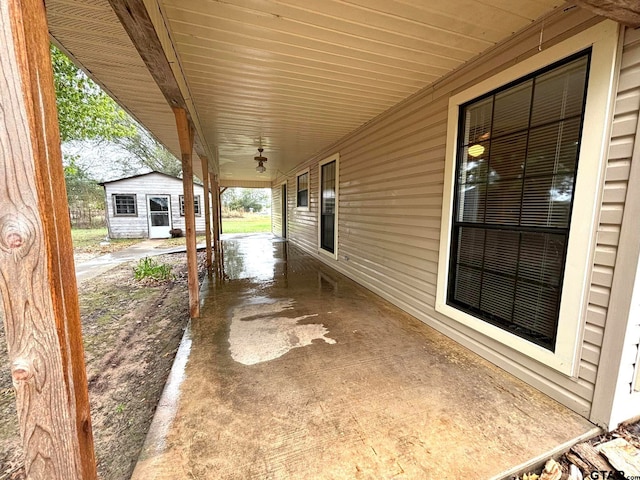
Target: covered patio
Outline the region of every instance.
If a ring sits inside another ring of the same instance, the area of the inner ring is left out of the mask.
[[[590,422],[316,260],[298,248],[271,235],[233,237],[223,241],[224,274],[203,287],[201,317],[194,320],[186,334],[133,479],[220,478],[423,478],[428,479],[501,478],[507,471],[595,430]]]
[[[640,11],[630,0],[466,0],[425,2],[413,0],[228,0],[12,0],[0,2],[0,166],[0,286],[11,373],[16,390],[27,476],[34,479],[92,479],[97,477],[80,320],[49,48],[52,41],[182,162],[191,334],[186,338],[135,478],[387,478],[500,478],[506,471],[590,432],[594,424],[609,429],[640,414],[640,210]],[[220,241],[220,191],[235,186],[273,189],[272,232],[280,236]],[[193,176],[199,177],[211,195],[204,195],[207,265],[221,275],[199,290]],[[459,198],[477,184],[486,205]],[[484,232],[482,241],[463,242],[466,228]],[[580,59],[577,90],[572,67]],[[549,114],[534,123],[536,108]],[[476,180],[466,173],[482,165]],[[482,277],[459,275],[466,268]],[[548,249],[530,239],[547,239]]]

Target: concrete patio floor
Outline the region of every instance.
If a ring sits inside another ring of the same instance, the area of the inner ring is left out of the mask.
[[[340,479],[344,478],[475,479],[499,478],[504,472],[595,429],[591,423],[287,243],[265,234],[224,240],[225,278],[204,284],[202,317],[193,321],[184,338],[133,479]]]

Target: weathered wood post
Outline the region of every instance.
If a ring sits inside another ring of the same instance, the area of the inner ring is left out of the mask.
[[[209,275],[211,274],[212,264],[212,246],[211,223],[210,193],[209,184],[210,184],[209,180],[208,161],[207,157],[201,155],[200,159],[201,159],[203,174],[204,198],[205,221],[206,237],[206,265]]]
[[[43,0],[1,0],[0,5],[0,147],[0,287],[7,343],[25,457],[25,468],[28,479],[85,480],[97,478],[93,443],[70,227],[61,155],[45,9]]]
[[[183,180],[184,210],[185,216],[188,280],[189,299],[190,307],[190,314],[191,318],[197,318],[200,316],[199,311],[199,290],[195,225],[192,154],[194,138],[193,129],[187,116],[186,110],[181,108],[173,108],[175,116],[181,152]]]
[[[219,195],[219,190],[217,180],[217,175],[212,175],[210,178],[212,198],[213,206],[212,205],[213,215],[213,225],[214,247],[217,255],[221,246],[220,245],[220,230],[219,207],[220,200]]]

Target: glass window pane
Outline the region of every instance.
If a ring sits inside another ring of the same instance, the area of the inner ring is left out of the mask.
[[[526,232],[522,234],[519,263],[518,272],[518,277],[528,281],[551,286],[559,286],[561,277],[564,260],[566,239],[566,235],[556,235],[544,233],[534,233]]]
[[[489,183],[488,188],[486,204],[486,223],[490,224],[511,225],[518,225],[520,217],[520,213],[522,190],[522,180],[508,180]]]
[[[459,231],[458,254],[458,263],[470,266],[481,268],[483,264],[485,229],[475,228],[461,227]]]
[[[574,178],[572,174],[565,174],[546,177],[533,178],[525,180],[521,224],[545,227],[568,227],[573,190]]]
[[[488,140],[490,135],[492,116],[493,100],[490,96],[490,98],[476,102],[466,108],[464,119],[464,129],[463,144],[466,145]]]
[[[503,274],[515,276],[518,262],[519,238],[519,233],[517,232],[502,230],[487,230],[486,233],[484,257],[484,269]]]
[[[525,163],[527,144],[527,132],[505,136],[491,142],[490,166],[490,178],[497,180],[504,180],[522,177]]]
[[[491,138],[493,139],[498,136],[513,132],[522,130],[528,128],[533,80],[529,80],[521,84],[517,85],[495,95],[494,114],[493,125],[491,133]]]
[[[584,56],[566,65],[541,75],[536,80],[532,111],[532,126],[538,125],[582,114],[586,81],[588,56]]]
[[[459,210],[458,221],[464,222],[483,223],[485,219],[486,185],[484,184],[478,184],[476,185],[460,185],[458,195],[458,212]]]
[[[523,327],[531,331],[528,336],[545,346],[552,348],[555,337],[557,325],[557,316],[559,297],[559,289],[556,287],[549,287],[519,282],[516,291],[513,321],[515,325]]]
[[[460,184],[486,183],[488,179],[487,175],[489,163],[488,164],[489,152],[489,142],[480,142],[464,148],[462,152],[462,161],[458,173],[458,179]],[[473,151],[469,153],[470,148]]]
[[[460,265],[457,265],[456,272],[453,298],[457,301],[471,307],[478,308],[479,306],[481,286],[481,272],[482,271]]]
[[[531,130],[529,136],[529,143],[526,168],[526,177],[571,172],[575,170],[578,152],[581,118],[576,118],[568,121],[563,121]]]
[[[482,287],[480,308],[489,315],[504,321],[510,321],[512,316],[513,302],[515,287],[515,278],[509,277],[484,271],[482,279]]]

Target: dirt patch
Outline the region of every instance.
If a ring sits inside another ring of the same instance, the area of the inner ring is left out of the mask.
[[[121,265],[96,278],[84,282],[79,288],[79,294],[96,453],[100,478],[106,480],[129,479],[134,467],[189,317],[188,292],[186,274],[186,253],[157,256],[158,262],[172,265],[176,280],[165,283],[136,282],[132,277],[132,263]],[[0,480],[23,479],[21,443],[15,405],[15,396],[9,372],[4,329],[0,329],[0,466]],[[201,265],[203,254],[198,254]]]

